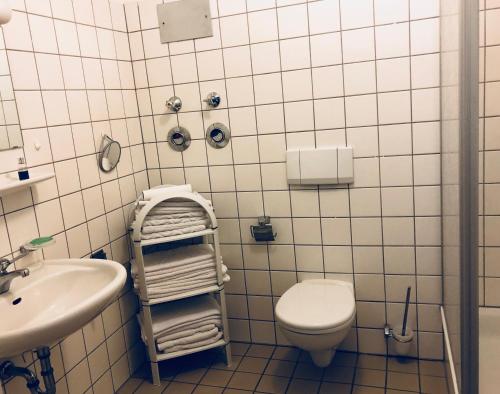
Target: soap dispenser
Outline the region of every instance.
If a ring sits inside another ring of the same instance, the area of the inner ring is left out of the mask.
[[[29,173],[24,157],[19,157],[18,162],[18,177],[20,181],[26,180],[29,179]]]

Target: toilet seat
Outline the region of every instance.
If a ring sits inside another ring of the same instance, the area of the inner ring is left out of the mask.
[[[278,321],[283,328],[299,333],[314,335],[341,330],[352,323],[355,315],[355,301],[351,283],[342,281],[326,279],[311,279],[294,285],[283,294],[276,306],[276,316]]]

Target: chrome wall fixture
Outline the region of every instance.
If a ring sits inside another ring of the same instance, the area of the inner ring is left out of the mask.
[[[220,105],[221,101],[221,96],[216,92],[210,92],[207,96],[205,100],[203,100],[209,107],[216,108]]]
[[[177,113],[182,107],[182,100],[177,96],[173,96],[169,98],[166,103],[167,107],[172,111]]]
[[[225,147],[229,143],[230,137],[230,131],[227,126],[221,123],[214,123],[208,127],[206,131],[206,139],[210,146],[214,148],[219,149]]]
[[[169,145],[172,149],[176,151],[181,152],[187,149],[190,145],[191,141],[191,137],[189,132],[186,128],[179,126],[180,127],[175,126],[168,132],[167,139]]]

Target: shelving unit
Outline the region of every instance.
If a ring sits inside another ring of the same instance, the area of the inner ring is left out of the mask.
[[[197,193],[169,190],[165,187],[165,192],[149,201],[139,203],[140,210],[133,221],[131,234],[135,259],[131,262],[137,267],[138,285],[138,291],[141,304],[141,309],[140,313],[142,336],[147,347],[152,374],[153,385],[160,385],[160,379],[158,363],[162,361],[218,347],[224,347],[227,365],[231,364],[231,355],[224,284],[223,280],[222,263],[217,222],[213,209],[210,203]],[[147,246],[166,244],[178,241],[202,237],[204,243],[212,244],[215,254],[217,284],[160,299],[150,299],[147,292],[145,273],[145,257],[143,248]],[[222,338],[213,343],[195,348],[169,353],[158,352],[155,344],[153,328],[152,308],[157,305],[202,295],[210,294],[216,298],[220,308],[222,325],[221,330],[223,334]],[[142,240],[142,234],[143,223],[150,211],[159,204],[170,200],[194,202],[204,209],[210,222],[209,227],[205,230],[176,236]]]

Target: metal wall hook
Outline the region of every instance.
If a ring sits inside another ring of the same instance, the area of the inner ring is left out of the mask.
[[[166,103],[167,107],[172,111],[177,113],[182,107],[182,100],[177,96],[173,96],[169,98]]]
[[[206,103],[207,103],[208,106],[213,108],[217,108],[220,104],[221,103],[221,99],[220,95],[216,92],[210,92],[207,96],[207,98],[202,101]]]

